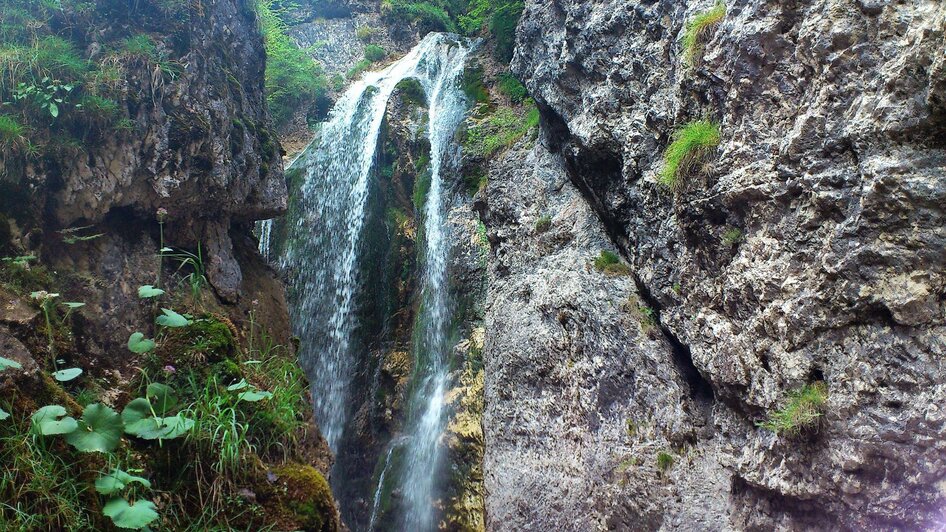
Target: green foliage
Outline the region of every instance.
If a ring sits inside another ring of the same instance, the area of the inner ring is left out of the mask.
[[[154,298],[162,295],[166,292],[163,289],[157,288],[151,285],[144,285],[139,287],[138,292],[138,297],[142,299]]]
[[[137,483],[147,488],[151,488],[150,481],[142,477],[132,475],[120,469],[115,468],[110,473],[100,476],[95,482],[95,490],[99,493],[105,495],[112,495],[121,491],[133,483]]]
[[[469,118],[467,132],[464,148],[476,157],[487,159],[512,146],[530,132],[537,128],[539,123],[539,113],[532,100],[527,100],[526,105],[525,119],[522,114],[511,108],[502,107],[482,118]]]
[[[549,215],[544,215],[539,217],[535,223],[535,231],[538,233],[542,233],[546,232],[551,228],[552,224],[552,217]]]
[[[665,451],[660,451],[657,455],[657,467],[660,471],[664,473],[670,469],[673,465],[675,461],[674,457],[669,453]]]
[[[515,42],[515,31],[523,10],[523,0],[470,0],[466,12],[458,17],[459,25],[463,32],[469,35],[478,35],[487,27],[494,41],[496,58],[503,63],[508,63],[512,56]]]
[[[141,354],[153,351],[156,347],[154,340],[146,339],[143,333],[135,332],[130,335],[127,345],[129,351],[137,354]]]
[[[414,183],[414,187],[412,197],[413,202],[416,212],[421,213],[423,212],[426,201],[432,182],[432,174],[429,165],[429,158],[425,157],[417,164],[417,175]]]
[[[373,63],[381,61],[387,56],[387,52],[380,46],[371,44],[366,46],[364,50],[364,58],[369,61]]]
[[[602,250],[599,255],[594,261],[594,267],[599,271],[613,275],[629,275],[631,271],[630,267],[622,261],[618,255],[613,252],[606,250]]]
[[[409,78],[401,81],[397,84],[396,88],[402,100],[415,106],[425,106],[427,102],[427,98],[423,88],[420,82],[413,78]]]
[[[279,9],[273,0],[261,0],[256,4],[267,53],[267,63],[265,75],[265,84],[267,99],[274,124],[278,127],[284,126],[291,118],[297,109],[301,107],[312,106],[319,98],[324,97],[327,90],[327,81],[322,67],[303,50],[296,46],[287,33],[286,23],[279,15]]]
[[[15,118],[9,115],[0,114],[0,149],[8,149],[23,146],[27,140],[26,133],[26,128]]]
[[[116,498],[109,501],[103,508],[103,514],[109,517],[117,527],[125,529],[140,529],[144,528],[159,517],[155,505],[151,501],[141,500],[131,503],[121,498]]]
[[[768,420],[757,425],[780,435],[797,435],[807,430],[815,428],[824,411],[828,396],[827,386],[824,382],[820,381],[804,386],[789,393],[786,402],[782,408],[771,413]]]
[[[683,46],[683,54],[685,62],[691,65],[696,62],[702,51],[702,44],[706,37],[708,29],[722,21],[726,14],[726,7],[724,3],[720,1],[712,9],[698,14],[687,24],[682,38]]]
[[[54,372],[52,375],[54,379],[60,382],[67,382],[73,380],[82,374],[83,370],[80,368],[69,368]]]
[[[170,309],[162,308],[162,315],[158,316],[155,321],[159,325],[164,327],[175,328],[185,327],[191,324],[191,321],[182,315]]]
[[[493,14],[490,21],[490,30],[495,40],[495,55],[498,60],[507,63],[512,59],[515,43],[515,33],[518,23],[523,11],[523,4],[520,0],[505,5],[497,9]]]
[[[379,28],[372,27],[368,26],[359,26],[356,31],[356,37],[363,42],[367,42],[384,31]]]
[[[742,241],[744,236],[742,231],[739,228],[731,227],[724,232],[721,239],[722,243],[727,246],[733,246],[737,244]]]
[[[75,431],[65,435],[66,441],[81,452],[100,452],[104,453],[111,452],[117,447],[124,429],[122,420],[118,413],[103,404],[93,404],[84,409],[82,418],[78,423],[78,427]]]
[[[354,79],[361,75],[365,71],[369,70],[373,63],[367,59],[363,59],[358,62],[345,74],[348,79]]]
[[[31,421],[34,432],[44,436],[68,434],[74,431],[78,428],[78,422],[70,416],[68,416],[65,407],[58,405],[49,405],[39,409],[31,416]]]
[[[457,32],[457,28],[450,11],[451,3],[443,0],[417,1],[407,0],[382,0],[382,13],[397,20],[410,23],[417,23],[431,31]]]
[[[664,157],[664,165],[661,171],[659,179],[662,184],[672,189],[677,190],[685,184],[686,178],[694,166],[700,163],[720,142],[720,131],[717,123],[706,120],[701,120],[689,123],[675,133],[672,142],[665,152]]]
[[[473,66],[469,66],[464,69],[462,82],[464,92],[470,101],[476,104],[488,104],[489,100],[489,93],[485,85],[484,72],[483,68],[478,65]]]
[[[528,92],[524,85],[513,75],[510,73],[503,73],[498,76],[498,86],[500,91],[513,102],[519,104],[524,102],[528,97]]]

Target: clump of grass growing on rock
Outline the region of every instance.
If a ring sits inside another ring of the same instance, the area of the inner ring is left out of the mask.
[[[364,50],[364,58],[373,63],[378,62],[382,60],[387,56],[387,52],[381,46],[375,45],[367,45]]]
[[[627,264],[623,263],[618,255],[610,251],[602,250],[599,256],[594,261],[594,267],[599,271],[613,275],[627,275],[631,273],[631,269]]]
[[[657,455],[657,466],[661,473],[665,473],[673,466],[674,462],[674,457],[669,453],[665,451],[660,451]]]
[[[739,228],[731,227],[724,232],[721,239],[722,243],[726,246],[733,246],[737,244],[742,241],[744,237],[743,233]]]
[[[706,38],[707,30],[720,22],[726,16],[726,7],[723,2],[719,2],[712,8],[698,14],[687,24],[683,37],[683,54],[685,62],[691,65],[696,62],[702,51],[702,45]]]
[[[552,224],[552,220],[551,216],[547,215],[542,215],[535,223],[535,228],[536,232],[540,233],[544,233],[550,229]]]
[[[0,115],[0,148],[10,148],[21,145],[25,140],[26,136],[26,128],[13,117],[8,115]]]
[[[790,393],[783,407],[771,413],[768,420],[760,423],[758,425],[779,435],[796,435],[815,427],[823,414],[824,408],[828,398],[828,391],[824,382],[819,381],[804,386]]]
[[[691,171],[693,167],[700,163],[720,142],[720,131],[717,123],[707,120],[700,120],[689,123],[675,133],[672,142],[664,154],[664,166],[661,171],[659,179],[662,184],[674,190],[679,189],[684,183],[687,176]]]

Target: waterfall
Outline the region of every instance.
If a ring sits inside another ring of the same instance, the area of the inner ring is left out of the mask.
[[[415,325],[414,365],[402,440],[406,460],[397,478],[404,501],[404,525],[410,530],[431,530],[434,482],[439,460],[438,443],[444,428],[444,394],[447,386],[448,358],[447,332],[450,319],[446,274],[449,240],[446,227],[443,176],[444,167],[457,161],[458,149],[453,142],[454,133],[465,115],[466,101],[459,82],[469,50],[454,36],[432,33],[407,55],[380,72],[369,73],[353,84],[337,102],[318,138],[291,166],[304,172],[298,212],[288,226],[291,233],[279,262],[289,274],[293,319],[300,342],[300,358],[310,377],[317,419],[330,448],[337,453],[350,419],[350,392],[358,359],[368,354],[354,352],[359,282],[359,253],[361,249],[379,137],[388,101],[400,80],[417,79],[428,97],[431,182],[423,210],[424,273],[421,285],[421,309]],[[375,495],[372,514],[377,514],[378,501],[395,445],[391,443]]]

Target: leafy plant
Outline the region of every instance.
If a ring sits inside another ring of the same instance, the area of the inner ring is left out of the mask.
[[[515,76],[510,73],[503,73],[498,76],[498,85],[500,92],[507,96],[512,102],[519,104],[524,102],[528,97],[528,92],[526,88]]]
[[[162,326],[172,328],[178,328],[190,326],[191,321],[182,315],[170,309],[162,308],[162,314],[156,318],[156,323]]]
[[[120,469],[116,468],[109,473],[101,476],[95,481],[95,488],[98,493],[105,495],[111,495],[120,492],[133,483],[137,483],[147,488],[151,488],[150,481],[142,477],[132,475]]]
[[[97,403],[86,407],[76,430],[65,435],[66,442],[82,452],[111,452],[117,447],[124,429],[123,422],[119,414],[107,406]]]
[[[629,275],[631,271],[630,267],[622,261],[620,257],[615,253],[607,250],[602,250],[599,255],[594,261],[594,267],[599,271],[614,275]]]
[[[116,498],[107,502],[103,508],[103,514],[109,517],[117,527],[127,529],[140,529],[144,528],[157,519],[159,515],[156,511],[156,506],[151,501],[141,500],[131,503],[121,498]]]
[[[139,332],[134,332],[129,338],[127,346],[130,351],[137,354],[147,353],[153,351],[156,347],[155,341],[150,339],[145,338],[144,334]]]
[[[675,133],[672,142],[665,152],[664,157],[664,165],[659,179],[662,184],[674,190],[679,189],[685,183],[685,179],[693,167],[702,161],[720,142],[720,131],[717,123],[706,120],[702,120],[689,123]]]
[[[83,370],[80,368],[69,368],[53,372],[52,376],[58,381],[61,382],[67,382],[73,380],[82,374]]]
[[[552,224],[552,219],[550,215],[542,215],[535,223],[535,228],[536,232],[541,233],[547,232],[551,228]]]
[[[692,20],[687,23],[682,39],[683,45],[683,54],[685,62],[691,65],[695,63],[702,51],[702,43],[705,38],[707,33],[710,28],[722,21],[726,14],[726,7],[724,3],[720,1],[711,9],[697,14]]]
[[[59,81],[44,77],[39,85],[29,84],[25,82],[19,82],[13,92],[13,102],[27,102],[31,103],[41,110],[46,112],[54,119],[59,116],[61,107],[68,105],[67,98],[74,88],[72,84],[64,84]],[[74,106],[81,109],[81,103]]]
[[[178,262],[178,266],[175,273],[179,275],[185,267],[191,271],[183,277],[183,281],[187,283],[190,289],[192,298],[195,302],[200,303],[200,299],[201,291],[207,283],[201,245],[198,243],[196,254],[185,250],[174,250],[170,248],[161,248],[161,254],[162,258],[166,257]]]
[[[157,288],[151,285],[145,285],[138,288],[138,297],[142,299],[155,298],[161,296],[166,292],[163,289]]]
[[[757,424],[763,428],[769,430],[779,435],[796,435],[815,427],[822,416],[828,397],[827,385],[823,382],[819,381],[790,392],[783,407],[771,413],[768,420]]]
[[[58,405],[50,405],[39,408],[31,417],[31,423],[34,431],[39,434],[45,436],[67,434],[75,431],[78,427],[78,422],[70,416],[68,416],[65,407]]]

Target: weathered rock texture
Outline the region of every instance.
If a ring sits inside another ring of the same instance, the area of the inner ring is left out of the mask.
[[[683,64],[679,42],[686,21],[713,3],[529,0],[522,19],[513,67],[539,103],[552,155],[510,156],[492,169],[485,210],[495,254],[486,346],[486,452],[487,513],[492,529],[670,529],[937,528],[946,520],[946,438],[946,307],[946,143],[946,6],[936,0],[900,3],[835,0],[808,2],[733,1],[692,68]],[[700,175],[692,174],[683,190],[673,193],[655,180],[672,133],[686,122],[705,117],[719,121],[723,140]],[[757,426],[793,389],[816,380],[825,381],[830,395],[820,431],[797,438],[778,436]],[[650,339],[619,311],[619,303],[636,292],[631,278],[606,278],[587,270],[587,260],[607,244],[605,233],[630,263],[642,303],[658,311],[657,337]],[[677,463],[659,480],[652,458],[638,448],[670,447]],[[526,225],[546,208],[553,217],[552,231],[539,237]],[[633,438],[617,428],[624,417],[638,424]],[[745,236],[731,246],[721,236],[733,227]]]

